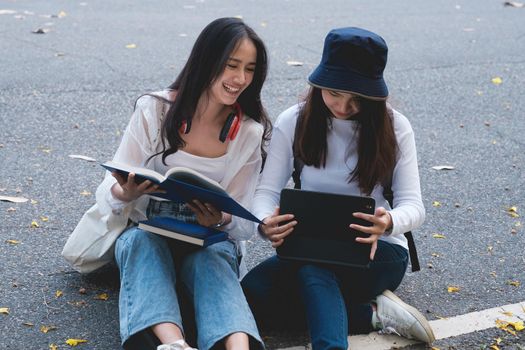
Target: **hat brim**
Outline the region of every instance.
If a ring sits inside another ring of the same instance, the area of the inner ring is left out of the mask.
[[[383,77],[375,78],[367,77],[352,71],[344,70],[346,71],[333,70],[319,66],[309,75],[308,80],[312,86],[324,89],[334,90],[356,94],[360,96],[374,100],[386,100],[388,97],[388,89]]]

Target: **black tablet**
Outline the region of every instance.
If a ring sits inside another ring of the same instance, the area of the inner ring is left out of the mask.
[[[375,210],[375,200],[370,197],[346,195],[293,189],[286,188],[281,191],[280,202],[280,214],[294,214],[297,224],[291,234],[285,238],[284,243],[277,248],[277,253],[280,258],[365,268],[369,266],[371,245],[355,242],[356,237],[366,237],[370,235],[348,228],[353,223],[365,226],[372,226],[370,222],[356,218],[351,214],[358,212],[373,214]]]

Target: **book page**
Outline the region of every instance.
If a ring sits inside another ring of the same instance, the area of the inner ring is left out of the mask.
[[[169,169],[166,173],[166,177],[172,179],[189,184],[212,191],[217,193],[226,194],[225,190],[222,187],[219,183],[203,175],[192,169],[183,167],[177,167]]]

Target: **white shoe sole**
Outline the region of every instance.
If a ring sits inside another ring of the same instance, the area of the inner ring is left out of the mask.
[[[385,290],[382,295],[400,305],[414,317],[418,320],[418,321],[423,327],[429,339],[429,344],[435,341],[435,336],[431,327],[427,319],[415,308],[409,305],[404,302],[397,296],[389,290]]]

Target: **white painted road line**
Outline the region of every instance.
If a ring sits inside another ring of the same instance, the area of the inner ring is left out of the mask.
[[[461,315],[446,319],[435,320],[430,322],[436,336],[436,339],[442,339],[496,327],[496,320],[508,321],[513,322],[525,320],[525,302],[512,304],[476,312]],[[503,313],[508,313],[514,316],[509,316]]]
[[[525,321],[525,301],[520,303],[512,304],[448,318],[430,321],[431,326],[435,334],[437,340],[444,339],[496,327],[496,320],[500,320],[510,322]],[[393,347],[402,347],[417,343],[417,342],[393,335],[381,335],[374,332],[367,335],[358,335],[349,337],[349,350],[365,349],[370,350],[389,350]],[[304,350],[305,346],[287,348],[281,350]],[[310,344],[306,348],[311,349]]]

